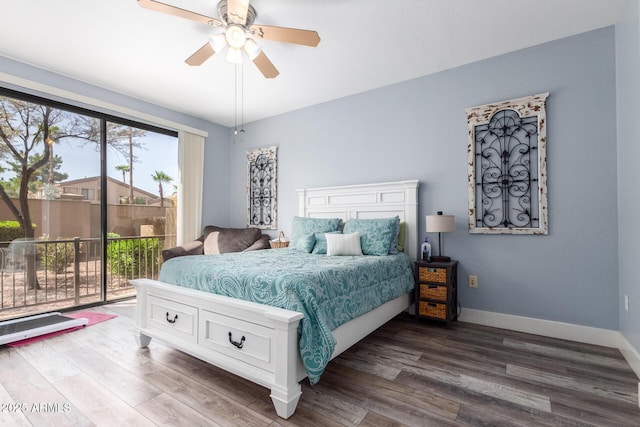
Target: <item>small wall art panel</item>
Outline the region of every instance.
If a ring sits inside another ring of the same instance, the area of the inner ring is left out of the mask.
[[[547,205],[546,140],[546,100],[549,93],[542,94],[474,107],[467,109],[468,137],[469,221],[470,233],[511,234],[548,234]]]
[[[272,147],[254,149],[247,151],[248,177],[247,192],[248,196],[248,211],[247,222],[248,226],[264,229],[276,229],[277,225],[277,200],[276,196],[277,190],[277,146],[270,146]]]

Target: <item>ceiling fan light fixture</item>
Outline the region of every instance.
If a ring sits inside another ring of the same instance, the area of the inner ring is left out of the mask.
[[[239,64],[243,63],[242,52],[242,50],[229,46],[226,56],[226,60],[234,64]]]
[[[225,38],[227,43],[231,48],[240,49],[244,46],[247,40],[246,31],[241,26],[235,25],[230,25],[226,30],[225,34]]]
[[[216,34],[210,36],[210,43],[212,46],[215,52],[221,52],[227,44],[226,39],[224,34]]]
[[[244,50],[248,56],[250,60],[254,60],[262,50],[262,47],[257,44],[252,38],[247,38],[245,45],[243,47]]]

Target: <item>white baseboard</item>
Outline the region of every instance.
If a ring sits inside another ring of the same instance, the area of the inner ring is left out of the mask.
[[[603,346],[614,348],[618,348],[619,340],[619,332],[614,330],[610,330],[541,319],[477,310],[464,308],[459,319],[461,321],[544,336]]]
[[[618,347],[621,352],[631,367],[640,379],[640,354],[626,339],[622,334],[619,334],[618,341]]]
[[[619,331],[584,326],[554,321],[519,316],[471,309],[466,308],[462,310],[459,321],[466,322],[549,337],[556,338],[619,349],[623,356],[634,372],[640,379],[640,354],[625,338]],[[638,387],[638,404],[640,408],[640,381]]]
[[[620,351],[635,373],[640,379],[640,354],[626,339],[622,334],[619,334],[618,343],[618,347]],[[640,381],[638,384],[638,405],[640,408]]]

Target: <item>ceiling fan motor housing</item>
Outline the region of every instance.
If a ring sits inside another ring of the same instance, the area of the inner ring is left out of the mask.
[[[218,15],[222,21],[228,24],[232,24],[237,22],[233,20],[229,20],[228,7],[227,0],[221,0],[218,4]],[[245,29],[250,27],[254,22],[257,14],[253,6],[249,4],[247,10],[246,23],[242,24],[237,23],[238,24],[244,27]]]

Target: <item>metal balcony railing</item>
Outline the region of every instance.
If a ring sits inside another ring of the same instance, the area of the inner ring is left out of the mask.
[[[19,317],[40,312],[111,300],[135,295],[135,288],[128,283],[131,278],[145,277],[157,279],[162,261],[161,254],[165,240],[172,239],[176,236],[152,236],[148,237],[134,236],[132,237],[107,238],[106,269],[106,299],[101,285],[102,277],[102,247],[100,238],[80,238],[55,240],[17,239],[11,242],[0,242],[0,320],[15,317]]]

